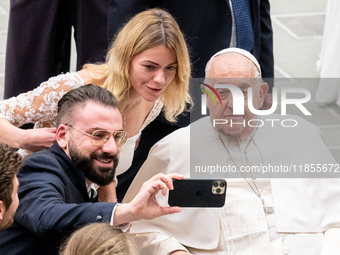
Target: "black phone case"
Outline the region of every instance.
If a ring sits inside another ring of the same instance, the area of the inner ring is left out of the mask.
[[[188,179],[178,180],[174,179],[173,182],[174,186],[174,190],[169,191],[168,203],[170,206],[191,207],[220,207],[224,206],[226,194],[227,184],[224,179]],[[224,185],[224,192],[220,194],[216,194],[216,186],[215,189],[215,195],[213,192],[213,183],[216,181]]]

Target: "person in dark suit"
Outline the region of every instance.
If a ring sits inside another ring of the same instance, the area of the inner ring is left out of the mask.
[[[122,117],[118,109],[118,102],[110,91],[95,85],[86,85],[68,92],[58,103],[57,129],[56,138],[57,142],[50,148],[33,154],[24,160],[24,165],[20,170],[18,176],[20,186],[18,191],[20,202],[13,226],[0,233],[0,240],[1,254],[58,254],[60,243],[75,230],[89,223],[98,222],[108,222],[112,225],[124,227],[128,227],[130,221],[148,219],[181,211],[178,207],[160,207],[155,201],[155,196],[160,189],[164,195],[167,188],[173,189],[172,178],[182,178],[178,175],[166,176],[162,174],[154,176],[146,183],[134,200],[127,204],[121,204],[105,202],[101,196],[97,194],[98,185],[105,186],[113,181],[121,145],[127,140],[126,132],[122,130]]]
[[[248,45],[243,45],[245,49],[251,52],[256,58],[260,64],[262,71],[262,77],[269,85],[269,92],[265,100],[263,109],[268,109],[271,105],[271,91],[273,86],[272,79],[274,75],[273,42],[269,0],[213,0],[201,0],[197,1],[193,0],[173,0],[169,1],[161,0],[136,0],[132,1],[118,0],[110,0],[109,8],[108,21],[109,40],[113,39],[122,23],[124,23],[131,17],[137,13],[149,8],[159,7],[167,10],[176,20],[183,33],[186,37],[190,53],[192,66],[192,78],[201,78],[205,76],[205,66],[212,55],[222,49],[230,47],[237,47],[242,48],[242,41],[238,42],[237,25],[240,17],[250,21],[250,30],[244,31]],[[139,146],[135,152],[133,164],[130,169],[118,177],[119,183],[118,182],[117,193],[119,198],[123,197],[135,175],[145,160],[149,151],[153,144],[168,134],[180,127],[187,126],[191,122],[196,120],[196,116],[192,113],[181,116],[176,125],[171,125],[161,115],[144,130],[140,141]],[[235,7],[239,7],[234,3],[242,2],[248,5],[238,12]],[[200,96],[200,90],[191,89],[193,98]]]
[[[72,26],[74,29],[74,37],[76,42],[77,56],[77,70],[80,70],[84,64],[89,63],[101,62],[105,60],[106,52],[108,47],[107,32],[107,13],[109,0],[89,0],[85,1],[69,0],[40,1],[36,0],[10,0],[10,6],[6,54],[5,75],[5,83],[4,98],[6,99],[34,89],[42,82],[61,73],[65,73],[70,71],[70,52],[71,46]]]

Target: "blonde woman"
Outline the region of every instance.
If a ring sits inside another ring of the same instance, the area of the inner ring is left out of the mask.
[[[132,240],[128,233],[123,233],[122,230],[115,228],[107,223],[92,223],[74,232],[60,250],[60,255],[135,255],[137,254]]]
[[[165,116],[169,121],[174,122],[179,114],[186,110],[187,103],[192,103],[189,94],[190,62],[187,47],[182,34],[176,22],[170,14],[160,9],[151,9],[135,15],[120,31],[117,35],[107,54],[106,62],[101,64],[86,64],[83,69],[75,73],[62,74],[43,83],[37,89],[0,102],[0,141],[8,144],[13,147],[33,151],[37,151],[51,146],[55,141],[55,122],[57,111],[57,102],[65,93],[74,88],[92,83],[110,90],[117,97],[123,118],[123,129],[129,133],[129,139],[121,149],[120,160],[117,170],[117,174],[124,172],[131,165],[133,154],[142,130],[159,115],[163,106]],[[17,127],[32,121],[37,129],[25,130]]]

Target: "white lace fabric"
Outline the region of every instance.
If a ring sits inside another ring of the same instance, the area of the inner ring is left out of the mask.
[[[55,123],[57,114],[57,106],[58,102],[62,96],[72,89],[77,88],[84,85],[84,82],[78,74],[74,73],[69,73],[65,74],[61,74],[55,77],[50,78],[48,81],[41,83],[41,85],[32,91],[25,93],[19,95],[0,102],[0,117],[5,118],[13,125],[18,127],[27,123],[36,123],[35,127],[39,128],[44,127],[55,127]]]

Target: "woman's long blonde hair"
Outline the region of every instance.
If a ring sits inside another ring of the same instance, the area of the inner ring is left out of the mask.
[[[106,63],[98,65],[90,64],[83,65],[85,69],[89,70],[94,79],[104,79],[103,87],[109,90],[116,96],[120,103],[121,111],[129,97],[129,90],[131,86],[129,75],[129,66],[131,61],[134,56],[146,50],[162,44],[171,49],[176,56],[178,64],[177,72],[173,80],[160,97],[164,105],[164,111],[166,119],[172,122],[176,121],[177,116],[186,110],[187,104],[193,104],[189,92],[189,83],[191,67],[187,46],[182,33],[177,23],[169,13],[161,9],[156,9],[147,10],[136,15],[120,30],[109,49],[106,59]]]
[[[135,255],[137,254],[132,238],[129,233],[124,233],[119,229],[115,228],[107,223],[92,223],[74,232],[60,250],[60,255]]]

